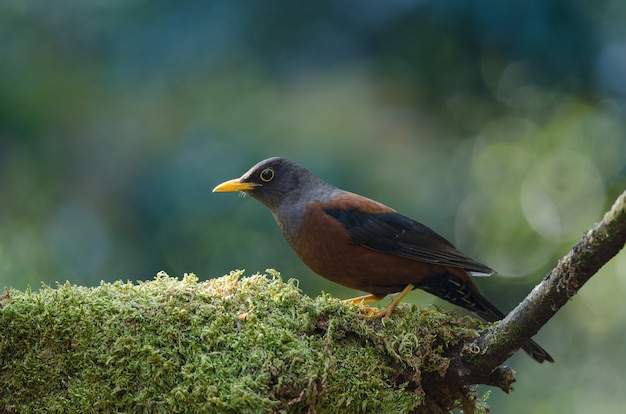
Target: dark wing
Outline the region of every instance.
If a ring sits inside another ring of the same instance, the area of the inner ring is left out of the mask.
[[[411,259],[441,265],[461,268],[467,271],[482,274],[490,274],[494,272],[491,268],[470,258],[457,250],[452,244],[429,228],[411,219],[396,212],[383,212],[375,214],[367,213],[354,209],[340,209],[324,208],[325,213],[342,223],[348,232],[353,242],[374,250],[390,253]]]

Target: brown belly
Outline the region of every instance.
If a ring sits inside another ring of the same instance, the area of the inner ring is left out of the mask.
[[[305,264],[322,277],[344,286],[382,296],[400,291],[409,283],[418,285],[429,278],[451,273],[463,280],[473,285],[467,273],[462,269],[426,263],[383,252],[377,251],[352,243],[347,232],[341,223],[323,213],[322,209],[312,209],[302,224],[297,238],[291,242],[293,248]]]

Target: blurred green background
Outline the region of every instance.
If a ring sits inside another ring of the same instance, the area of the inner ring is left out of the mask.
[[[254,163],[272,155],[292,158],[333,184],[379,200],[437,230],[464,251],[501,272],[478,282],[485,295],[506,311],[515,305],[597,220],[626,185],[626,3],[618,0],[497,2],[479,1],[353,0],[308,2],[223,0],[174,2],[155,0],[45,2],[10,0],[0,3],[0,285],[21,289],[67,280],[92,287],[102,280],[147,280],[162,269],[175,276],[192,271],[205,280],[245,267],[249,274],[275,267],[287,278],[298,278],[305,293],[315,296],[323,290],[345,299],[362,293],[335,286],[312,273],[293,255],[265,207],[250,198],[210,193],[215,184],[241,175]],[[510,362],[518,372],[517,390],[511,397],[494,390],[489,401],[494,413],[618,412],[626,402],[626,256],[623,252],[604,268],[538,335],[537,340],[551,352],[558,363],[541,367],[521,353]],[[434,302],[425,292],[414,292],[409,300],[422,304]]]

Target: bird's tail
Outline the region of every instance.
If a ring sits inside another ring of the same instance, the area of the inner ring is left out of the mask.
[[[483,296],[481,295],[473,284],[466,282],[452,274],[445,274],[427,280],[421,285],[416,286],[453,304],[469,310],[481,319],[487,322],[494,322],[503,319],[505,315],[494,305]],[[528,355],[541,364],[545,361],[554,362],[554,360],[548,352],[531,339],[522,345],[521,349],[525,351]]]

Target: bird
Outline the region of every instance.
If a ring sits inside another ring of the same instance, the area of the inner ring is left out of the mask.
[[[419,288],[448,302],[468,310],[483,321],[494,322],[504,318],[505,314],[481,294],[470,276],[488,276],[495,273],[493,269],[469,257],[458,250],[447,240],[428,227],[375,200],[344,190],[322,180],[295,162],[283,157],[272,157],[257,163],[239,178],[228,180],[216,186],[212,192],[239,192],[257,199],[270,210],[288,243],[304,263],[317,274],[335,283],[370,294],[347,300],[357,305],[380,300],[388,295],[398,293],[389,305],[380,311],[364,307],[375,318],[388,318],[408,293],[414,289]],[[548,352],[531,339],[522,345],[522,349],[539,363],[555,361]]]

